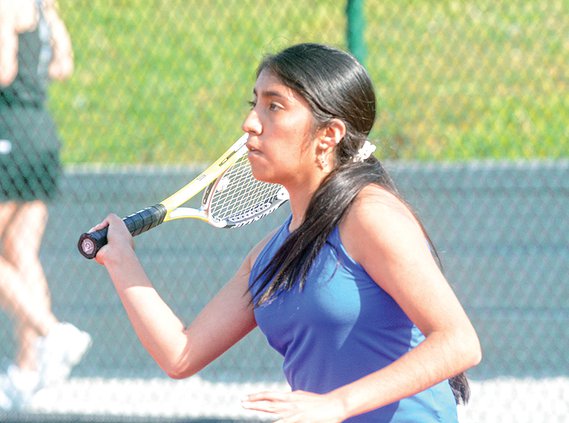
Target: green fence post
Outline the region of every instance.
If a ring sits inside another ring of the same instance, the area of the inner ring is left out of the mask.
[[[367,54],[364,37],[364,30],[365,26],[363,0],[347,0],[346,12],[347,22],[347,42],[349,51],[364,65]]]

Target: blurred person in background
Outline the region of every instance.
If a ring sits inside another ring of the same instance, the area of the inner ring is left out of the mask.
[[[265,58],[258,68],[250,111],[241,127],[248,135],[249,159],[255,179],[283,185],[289,191],[291,214],[283,224],[252,249],[232,279],[211,300],[192,323],[186,326],[162,299],[149,280],[134,251],[133,239],[122,220],[113,213],[92,229],[108,228],[108,244],[99,251],[95,259],[106,267],[140,341],[166,373],[175,378],[186,378],[201,370],[258,326],[271,344],[284,358],[283,370],[293,392],[260,392],[243,398],[244,408],[271,413],[278,422],[457,422],[457,404],[468,400],[469,390],[464,372],[482,359],[478,337],[467,316],[437,264],[436,251],[420,221],[398,193],[386,170],[373,154],[374,147],[367,138],[376,119],[376,97],[368,73],[351,55],[325,45],[299,44]],[[198,280],[205,275],[193,273]]]
[[[5,366],[5,373],[0,380],[0,410],[25,407],[38,390],[65,380],[69,375],[73,366],[79,362],[91,344],[91,336],[68,323],[60,322],[52,311],[48,283],[39,257],[39,253],[48,215],[47,202],[56,195],[58,179],[61,172],[59,155],[60,143],[54,122],[46,108],[48,80],[62,80],[71,76],[74,67],[71,41],[67,30],[57,11],[55,0],[0,0],[0,305],[13,319],[17,345],[15,361]]]

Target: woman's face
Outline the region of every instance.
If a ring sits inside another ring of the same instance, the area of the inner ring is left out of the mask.
[[[258,77],[253,92],[252,108],[242,125],[243,130],[249,134],[247,145],[249,149],[249,158],[255,178],[266,182],[279,183],[285,186],[291,186],[305,183],[315,169],[316,158],[313,146],[314,132],[314,120],[311,109],[305,99],[296,92],[282,83],[279,78],[269,71],[263,70]]]

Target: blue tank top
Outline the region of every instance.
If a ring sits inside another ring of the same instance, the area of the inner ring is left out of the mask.
[[[362,267],[348,255],[341,241],[338,228],[335,228],[309,271],[304,288],[281,293],[269,302],[255,308],[254,312],[257,324],[266,337],[270,345],[284,357],[283,369],[286,378],[292,389],[318,393],[325,393],[361,378],[390,364],[424,340],[424,336],[389,295],[375,283]],[[416,395],[350,419],[346,422],[457,422],[456,403],[447,380]],[[290,217],[264,248],[253,265],[249,283],[250,291],[256,293],[256,279],[289,235]]]

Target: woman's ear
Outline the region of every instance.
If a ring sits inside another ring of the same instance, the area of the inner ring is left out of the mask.
[[[327,172],[331,168],[335,166],[335,161],[333,152],[338,143],[340,143],[346,134],[346,127],[344,122],[339,119],[332,119],[327,126],[321,129],[318,134],[318,140],[316,148],[316,154],[318,166],[323,170]]]
[[[346,133],[346,125],[342,120],[338,119],[332,119],[325,128],[321,128],[321,133],[319,139],[319,147],[323,150],[327,150],[335,147],[344,137]]]

